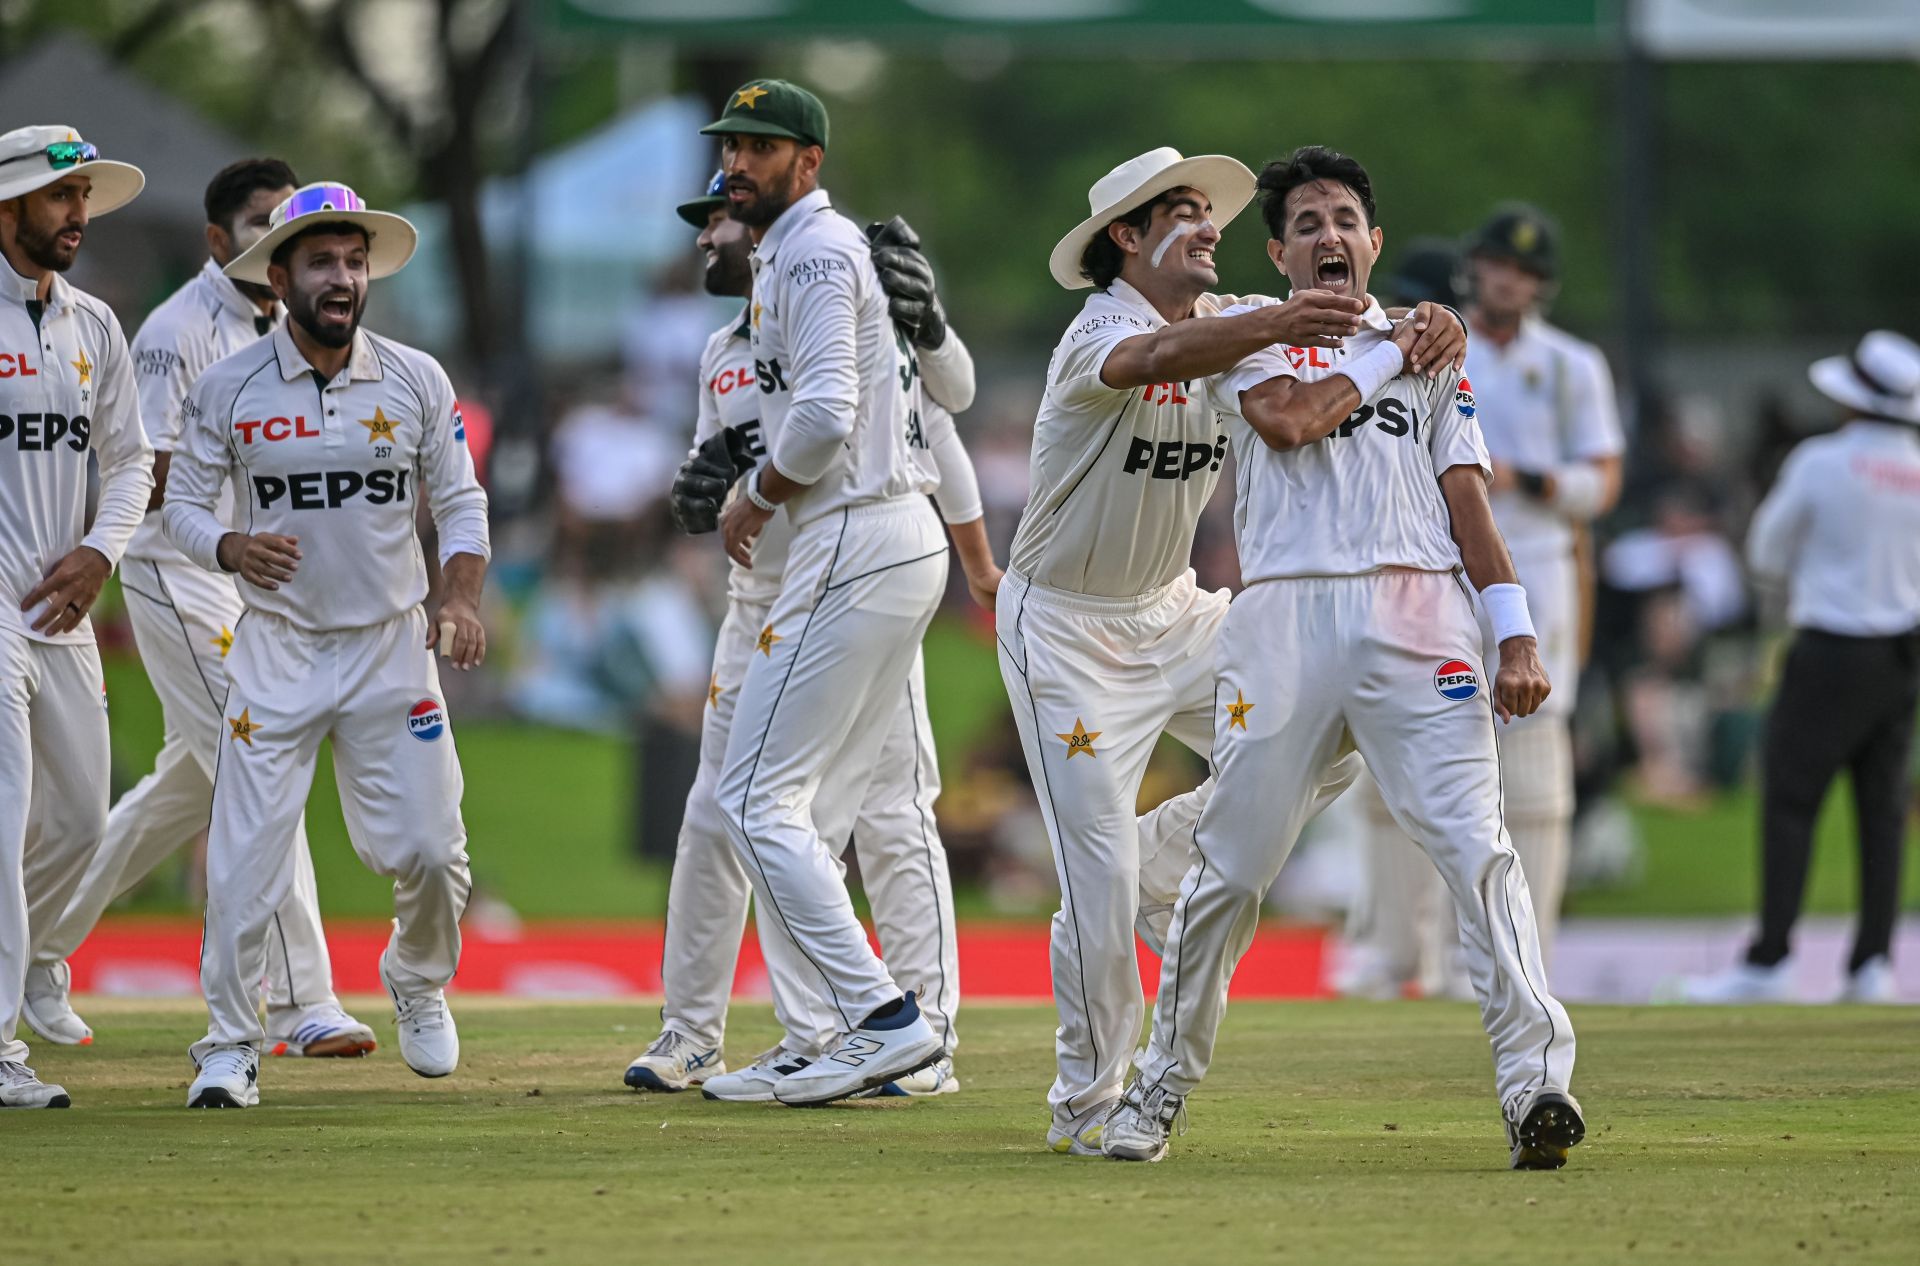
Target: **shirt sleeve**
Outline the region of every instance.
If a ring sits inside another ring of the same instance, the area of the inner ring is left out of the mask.
[[[141,418],[146,433],[156,451],[171,452],[177,445],[181,427],[180,411],[199,368],[191,364],[183,349],[150,322],[136,334],[132,347]]]
[[[1298,378],[1297,371],[1279,346],[1271,346],[1249,355],[1229,370],[1206,379],[1212,407],[1219,411],[1242,417],[1241,394],[1275,378]]]
[[[821,481],[839,455],[855,424],[858,405],[858,356],[859,261],[822,243],[819,257],[800,260],[785,269],[787,276],[797,279],[786,284],[782,316],[789,335],[789,365],[785,376],[792,388],[792,402],[770,453],[770,461],[781,474],[808,486]]]
[[[1469,383],[1457,370],[1451,370],[1432,387],[1426,437],[1436,478],[1455,466],[1479,466],[1488,480],[1492,479],[1491,461],[1477,417],[1478,408]]]
[[[917,349],[923,386],[928,397],[936,403],[955,414],[963,412],[972,405],[976,392],[975,368],[970,352],[956,331],[949,327],[947,337],[939,348],[933,350]]]
[[[164,534],[195,563],[207,571],[222,571],[217,558],[218,543],[230,528],[219,521],[215,511],[221,489],[231,474],[232,460],[226,434],[219,421],[226,410],[214,400],[215,388],[205,376],[198,380],[180,406],[180,426],[169,470],[167,494],[161,509]]]
[[[721,429],[714,379],[716,371],[710,343],[708,354],[702,357],[696,414],[691,453]]]
[[[1624,452],[1625,444],[1612,377],[1604,357],[1596,348],[1584,347],[1566,365],[1565,401],[1570,429],[1569,457],[1585,460],[1616,456]]]
[[[1069,408],[1085,408],[1124,394],[1126,390],[1109,387],[1100,377],[1105,361],[1115,348],[1133,338],[1152,333],[1149,323],[1130,314],[1115,312],[1097,312],[1083,315],[1056,350],[1049,367],[1047,387],[1056,402]]]
[[[929,401],[924,411],[925,433],[940,482],[933,496],[944,522],[951,524],[969,523],[983,516],[984,510],[975,469],[968,453],[958,434],[952,414],[936,402]]]
[[[1806,531],[1811,509],[1811,481],[1807,476],[1811,453],[1803,447],[1790,455],[1773,487],[1756,510],[1750,525],[1746,545],[1747,561],[1750,569],[1757,577],[1777,583],[1791,576]]]
[[[425,394],[427,406],[417,467],[427,486],[430,513],[438,533],[442,566],[456,554],[471,554],[487,560],[491,556],[487,496],[477,478],[450,380],[435,364]]]
[[[82,543],[98,551],[116,567],[145,514],[153,487],[153,450],[142,425],[130,353],[119,323],[109,315],[106,325],[107,349],[97,368],[90,441],[98,459],[101,482],[98,504],[92,527]]]

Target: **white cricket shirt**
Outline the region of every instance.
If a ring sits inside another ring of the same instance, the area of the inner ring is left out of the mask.
[[[1505,348],[1484,337],[1470,339],[1465,374],[1480,411],[1478,418],[1490,456],[1527,472],[1546,473],[1563,464],[1621,455],[1625,446],[1611,375],[1601,351],[1532,315],[1523,318],[1517,335]],[[1573,523],[1558,509],[1515,489],[1494,493],[1491,501],[1496,521],[1516,562],[1538,557],[1565,558],[1573,548]]]
[[[1198,517],[1215,489],[1229,440],[1206,380],[1115,389],[1099,377],[1105,361],[1118,344],[1169,324],[1130,284],[1116,279],[1107,290],[1095,290],[1053,353],[1036,422],[1030,467],[1030,496],[1010,550],[1010,566],[1034,583],[1074,593],[1119,598],[1141,595],[1172,582],[1188,568]],[[1212,296],[1203,296],[1193,320],[1213,315]]]
[[[272,315],[265,315],[210,258],[198,273],[155,309],[135,333],[132,346],[142,422],[155,452],[172,452],[179,441],[181,408],[194,381],[215,362],[258,341],[277,321],[281,309],[276,302]],[[160,511],[147,513],[127,550],[129,556],[157,561],[187,561],[165,536]],[[231,496],[224,497],[216,511],[223,522],[233,523]]]
[[[1456,465],[1478,466],[1490,477],[1490,464],[1475,416],[1476,406],[1460,375],[1450,370],[1434,381],[1407,371],[1389,381],[1325,438],[1286,453],[1270,449],[1239,415],[1240,394],[1275,376],[1318,382],[1387,339],[1392,327],[1378,303],[1370,299],[1361,330],[1338,349],[1268,348],[1213,381],[1220,406],[1230,413],[1237,474],[1236,533],[1243,579],[1247,584],[1290,577],[1365,574],[1391,566],[1444,572],[1461,566],[1438,476]],[[1271,301],[1247,303],[1222,315],[1268,305]]]
[[[84,543],[117,566],[144,513],[152,488],[152,452],[141,426],[130,353],[117,318],[105,304],[54,275],[36,327],[29,305],[36,300],[37,285],[0,261],[0,630],[55,644],[88,644],[94,640],[90,619],[65,634],[49,637],[29,629],[45,608],[22,612],[19,603],[57,561]],[[86,528],[89,452],[99,457],[101,488],[92,530]]]
[[[784,504],[796,529],[834,510],[931,491],[931,464],[914,456],[927,445],[915,415],[917,368],[890,316],[864,236],[854,223],[833,210],[825,190],[816,190],[792,204],[767,231],[751,256],[754,279],[749,311],[750,342],[760,397],[759,415],[770,462],[782,474],[807,486]]]
[[[202,568],[219,571],[215,548],[228,529],[214,514],[222,486],[231,480],[243,532],[297,536],[303,557],[293,578],[273,591],[238,582],[245,603],[312,631],[358,628],[386,621],[423,601],[428,579],[414,524],[415,505],[424,485],[444,561],[460,552],[490,557],[486,494],[478,484],[449,380],[437,362],[425,354],[364,330],[357,332],[348,365],[329,382],[310,367],[284,324],[266,338],[218,362],[201,377],[188,397],[163,511],[166,535]]]
[[[1806,440],[1794,449],[1751,523],[1747,545],[1749,566],[1758,576],[1788,584],[1790,624],[1845,636],[1890,636],[1920,629],[1920,427],[1855,419],[1834,434]]]

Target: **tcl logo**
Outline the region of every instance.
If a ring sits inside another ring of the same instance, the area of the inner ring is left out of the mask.
[[[309,425],[303,414],[294,418],[278,417],[262,420],[239,421],[234,424],[234,430],[240,434],[243,444],[253,444],[256,434],[264,442],[275,442],[292,438],[318,438],[321,433],[317,428]]]
[[[1155,405],[1184,405],[1190,402],[1185,392],[1186,383],[1167,382],[1147,385],[1143,390],[1143,403]]]
[[[28,377],[37,376],[38,372],[29,361],[26,354],[0,352],[0,379],[16,377]]]
[[[1283,353],[1293,368],[1297,370],[1303,367],[1309,367],[1321,369],[1330,369],[1334,364],[1323,348],[1304,348],[1288,346],[1283,349]]]
[[[710,389],[717,395],[724,396],[736,389],[743,389],[756,386],[756,376],[750,369],[742,367],[736,369],[723,371],[711,380]]]

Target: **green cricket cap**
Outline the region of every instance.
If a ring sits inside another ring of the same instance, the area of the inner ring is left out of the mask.
[[[827,148],[829,127],[827,112],[819,98],[807,90],[787,81],[776,79],[756,79],[748,82],[732,93],[720,119],[702,128],[703,135],[736,133],[790,138],[805,144]]]
[[[684,222],[698,229],[705,229],[713,210],[726,205],[725,188],[725,172],[714,173],[704,195],[676,205],[676,213]]]

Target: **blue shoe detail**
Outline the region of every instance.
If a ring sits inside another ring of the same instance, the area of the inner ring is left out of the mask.
[[[645,1090],[662,1093],[676,1093],[680,1088],[668,1085],[650,1069],[643,1067],[629,1067],[624,1074],[624,1083],[629,1087],[639,1090]]]
[[[875,1019],[870,1016],[860,1027],[874,1031],[889,1031],[906,1028],[920,1018],[920,1012],[914,992],[908,991],[903,995],[902,1004],[896,1014],[884,1019]]]

